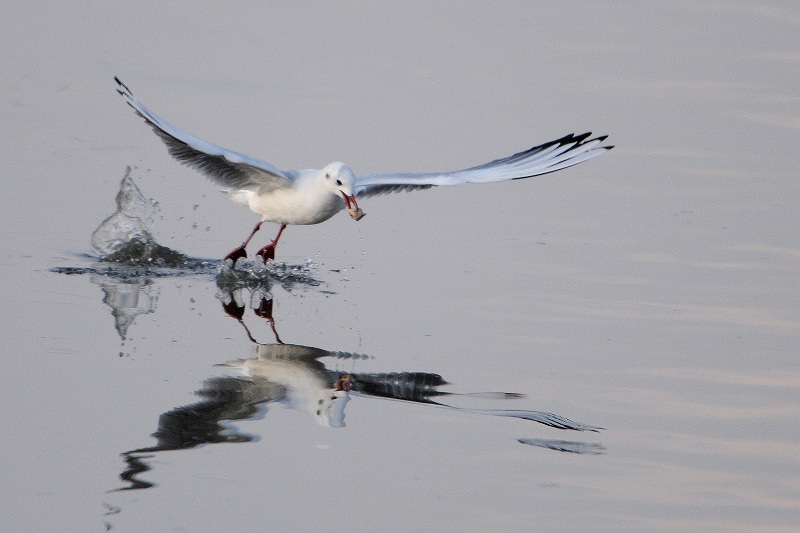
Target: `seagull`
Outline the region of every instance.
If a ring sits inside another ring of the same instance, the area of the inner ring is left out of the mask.
[[[358,205],[357,199],[393,192],[429,189],[436,186],[495,182],[528,178],[564,169],[588,160],[614,147],[602,144],[608,136],[591,137],[591,132],[567,135],[524,151],[483,164],[455,171],[422,173],[385,173],[356,176],[352,169],[342,162],[333,162],[321,169],[283,170],[266,161],[224,148],[201,139],[172,125],[154,113],[139,101],[122,81],[115,77],[118,92],[134,110],[153,130],[166,145],[170,154],[180,162],[199,171],[229,194],[234,202],[247,206],[262,217],[242,244],[224,257],[234,265],[238,259],[247,258],[246,247],[265,221],[280,225],[276,237],[256,253],[266,262],[275,257],[275,249],[286,225],[309,225],[324,222],[343,209],[357,222],[366,215]]]

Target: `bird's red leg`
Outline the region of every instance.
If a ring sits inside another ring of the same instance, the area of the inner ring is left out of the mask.
[[[275,248],[280,238],[282,233],[286,227],[286,224],[281,224],[279,231],[277,235],[273,241],[269,244],[265,246],[255,254],[261,256],[265,264],[270,259],[274,259]]]
[[[263,222],[264,221],[259,221],[254,228],[251,233],[240,247],[238,247],[225,256],[224,260],[232,259],[233,263],[233,266],[235,266],[237,260],[242,258],[246,258],[247,256],[245,249],[247,245],[255,234],[260,228]]]

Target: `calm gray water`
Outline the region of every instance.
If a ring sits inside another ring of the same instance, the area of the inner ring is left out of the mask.
[[[2,524],[8,531],[555,531],[793,530],[800,521],[800,285],[800,155],[800,10],[794,2],[426,3],[422,4],[163,7],[161,2],[3,5],[0,96],[4,221],[2,354]],[[218,287],[215,261],[243,239],[257,218],[178,163],[113,90],[117,74],[154,110],[194,134],[287,168],[317,167],[342,159],[358,172],[447,170],[478,164],[563,135],[588,130],[608,134],[616,149],[583,165],[533,180],[425,191],[364,200],[365,219],[356,223],[343,214],[322,225],[287,229],[277,259],[289,266],[269,288]],[[91,234],[109,214],[127,165],[144,196],[159,203],[151,228],[160,243],[209,265],[123,278],[79,270],[105,268],[92,258]],[[260,298],[270,296],[278,345]]]

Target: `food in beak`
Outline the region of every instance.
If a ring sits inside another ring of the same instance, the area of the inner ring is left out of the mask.
[[[354,196],[349,196],[342,192],[342,197],[344,198],[349,216],[357,221],[364,217],[366,215],[357,204]]]
[[[357,221],[364,217],[365,216],[365,212],[359,208],[356,209],[348,208],[347,211],[350,216],[355,220]]]

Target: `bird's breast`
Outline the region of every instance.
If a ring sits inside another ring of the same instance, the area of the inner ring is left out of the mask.
[[[344,201],[326,190],[317,193],[294,189],[280,189],[261,193],[249,192],[247,203],[251,210],[261,215],[264,220],[280,224],[301,225],[317,224],[327,220],[344,208]]]

